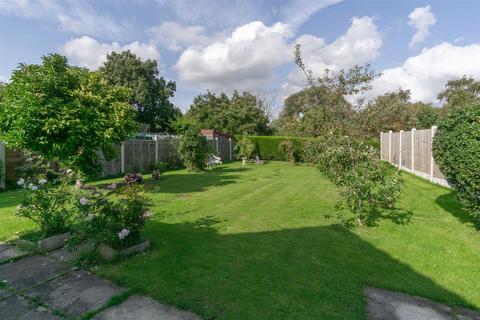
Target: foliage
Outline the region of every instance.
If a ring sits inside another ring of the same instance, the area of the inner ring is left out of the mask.
[[[42,238],[69,231],[76,221],[76,215],[72,207],[75,197],[73,189],[70,185],[72,181],[72,177],[63,172],[54,181],[48,180],[42,175],[35,176],[27,179],[21,178],[17,181],[18,185],[24,188],[22,203],[17,208],[17,215],[32,220],[38,227]]]
[[[240,93],[235,91],[230,99],[223,91],[219,96],[209,91],[205,94],[196,96],[186,115],[204,129],[214,129],[224,133],[235,134],[255,134],[266,135],[270,133],[268,125],[269,121],[264,104],[264,100],[258,98],[252,94],[247,92]]]
[[[283,140],[285,141],[281,141],[279,145],[279,151],[282,153],[285,160],[291,164],[294,164],[295,162],[295,147],[292,141],[288,140]]]
[[[118,188],[114,185],[110,186],[110,192],[106,194],[103,192],[95,190],[83,190],[77,197],[75,205],[83,222],[77,226],[74,231],[74,238],[77,242],[83,239],[88,239],[96,244],[105,243],[110,245],[115,248],[124,248],[141,242],[141,230],[150,216],[149,209],[151,205],[149,198],[144,193],[143,186],[137,183],[127,183],[126,185]],[[114,196],[114,200],[110,199]]]
[[[247,136],[250,140],[255,146],[255,153],[258,154],[261,159],[268,160],[276,160],[285,161],[286,159],[284,154],[280,150],[279,146],[282,141],[288,140],[292,142],[295,148],[295,156],[298,160],[302,153],[303,147],[303,143],[307,140],[304,138],[296,137],[274,136]]]
[[[59,161],[66,166],[76,168],[87,174],[94,174],[100,171],[98,151],[102,151],[108,160],[114,156],[114,145],[128,138],[136,128],[131,107],[128,102],[129,89],[107,85],[98,74],[82,68],[68,66],[66,58],[56,54],[42,57],[42,65],[21,65],[14,71],[10,82],[4,90],[0,103],[0,137],[9,147],[17,149],[26,149],[39,153],[47,160]]]
[[[394,209],[394,204],[398,199],[401,192],[402,182],[398,172],[393,171],[380,162],[376,151],[370,146],[346,136],[338,136],[330,135],[318,144],[316,163],[319,170],[329,178],[340,189],[340,198],[337,203],[336,208],[337,217],[348,227],[354,221],[361,225],[365,224],[372,225],[388,211]],[[350,217],[344,212],[348,210],[354,215]]]
[[[195,125],[190,125],[182,131],[179,146],[179,151],[180,157],[184,162],[185,166],[190,170],[200,169],[204,169],[206,165],[206,161],[208,154],[208,147],[206,139],[201,133],[199,128]]]
[[[479,172],[480,164],[480,104],[475,104],[470,106],[461,108],[454,110],[440,122],[437,133],[435,134],[433,148],[433,154],[436,162],[449,183],[457,192],[457,196],[465,207],[476,219],[477,224],[480,226],[480,176]]]
[[[255,146],[251,141],[249,137],[245,134],[244,134],[241,139],[236,142],[235,147],[235,153],[238,158],[244,158],[249,159],[253,157],[255,150]]]
[[[450,80],[446,83],[444,90],[438,94],[437,98],[446,102],[444,106],[440,110],[443,116],[445,116],[451,111],[471,105],[480,103],[480,82],[471,77],[463,76],[462,78]]]
[[[136,55],[129,51],[124,51],[120,53],[113,52],[107,56],[107,59],[104,64],[100,69],[102,76],[109,84],[114,85],[123,86],[131,89],[130,102],[136,111],[136,120],[140,123],[148,124],[151,131],[156,132],[173,132],[172,124],[181,114],[180,110],[173,105],[169,99],[174,96],[176,85],[174,81],[166,81],[163,77],[159,77],[159,72],[156,60],[150,60],[142,61]]]

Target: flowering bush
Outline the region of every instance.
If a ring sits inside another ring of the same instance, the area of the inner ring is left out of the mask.
[[[17,208],[17,215],[30,219],[36,223],[39,228],[40,237],[45,237],[69,231],[75,222],[76,218],[75,212],[72,208],[72,203],[75,198],[74,191],[69,184],[72,182],[72,176],[65,172],[61,172],[54,181],[49,180],[42,176],[37,176],[33,178],[21,178],[17,181],[17,185],[24,188],[22,203]]]
[[[79,212],[82,221],[75,230],[74,237],[77,241],[88,239],[97,244],[101,243],[105,243],[115,248],[124,248],[140,242],[141,238],[141,229],[150,216],[150,212],[148,210],[150,206],[150,200],[144,195],[143,186],[135,183],[129,183],[124,186],[117,188],[114,183],[108,187],[109,191],[107,194],[96,190],[81,190],[75,205]]]

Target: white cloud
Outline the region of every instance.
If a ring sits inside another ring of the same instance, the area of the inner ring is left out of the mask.
[[[205,27],[197,25],[193,26],[186,26],[176,22],[168,21],[151,28],[148,31],[152,41],[166,45],[170,50],[179,51],[190,45],[202,45],[207,44],[213,40],[205,35]]]
[[[290,0],[283,6],[278,9],[278,12],[281,20],[295,27],[299,26],[308,20],[310,16],[324,8],[331,5],[341,2],[343,0],[318,0],[314,1],[308,0]]]
[[[422,42],[426,39],[429,34],[429,30],[431,26],[432,26],[436,23],[436,19],[433,13],[430,12],[431,7],[429,5],[424,7],[419,7],[413,10],[409,15],[409,25],[413,26],[416,30],[416,31],[409,44],[409,48],[414,48],[418,44]]]
[[[266,27],[262,22],[256,21],[236,28],[230,36],[222,41],[218,41],[206,46],[192,46],[183,52],[175,66],[181,79],[188,82],[199,84],[213,88],[222,88],[226,86],[252,87],[252,82],[264,81],[270,79],[275,69],[292,58],[291,48],[287,45],[286,41],[292,34],[287,24],[278,23]]]
[[[149,59],[160,59],[160,55],[154,44],[147,44],[136,41],[126,45],[121,46],[118,42],[108,43],[102,43],[88,36],[82,36],[82,37],[69,40],[63,47],[63,51],[68,58],[78,65],[94,70],[99,68],[103,64],[106,59],[107,55],[113,51],[119,52],[129,50],[144,60]]]
[[[118,38],[128,29],[128,25],[124,23],[122,24],[117,23],[109,14],[98,14],[91,5],[85,2],[72,1],[44,0],[0,0],[0,15],[11,15],[20,17],[37,19],[58,24],[60,30],[67,31],[78,34],[98,36],[99,35],[110,38]]]
[[[438,45],[424,50],[416,56],[410,57],[399,67],[386,69],[382,71],[382,76],[374,80],[373,85],[373,89],[366,94],[367,100],[382,94],[401,88],[410,90],[412,101],[420,101],[437,103],[436,95],[443,89],[446,82],[451,79],[458,78],[464,75],[471,76],[480,81],[480,44],[473,44],[466,46],[455,46],[449,43],[442,43]]]
[[[303,61],[308,69],[312,70],[314,76],[321,76],[326,68],[335,71],[349,68],[355,65],[360,65],[374,60],[378,55],[379,50],[382,45],[382,36],[373,21],[370,17],[354,17],[348,30],[333,42],[328,45],[323,38],[310,35],[302,35],[295,42],[301,45]],[[287,83],[283,86],[285,94],[289,94],[302,89],[305,85],[305,75],[297,69],[288,76]]]

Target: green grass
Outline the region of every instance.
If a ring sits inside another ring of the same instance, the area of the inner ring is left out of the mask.
[[[168,172],[148,191],[156,205],[152,210],[155,214],[145,228],[144,236],[152,241],[152,249],[145,253],[113,264],[103,264],[96,272],[134,291],[150,295],[161,302],[194,312],[207,319],[366,319],[366,304],[362,289],[366,285],[395,290],[426,297],[449,304],[480,308],[480,232],[475,230],[467,214],[463,212],[450,190],[430,184],[405,173],[406,186],[401,199],[400,207],[413,213],[411,221],[403,226],[386,219],[373,228],[364,227],[349,231],[338,226],[335,219],[325,219],[323,214],[332,212],[337,194],[335,187],[311,167],[272,162],[266,165],[242,167],[238,162],[201,173],[188,173],[183,170]],[[0,240],[19,232],[33,227],[14,217],[15,193],[0,193]]]

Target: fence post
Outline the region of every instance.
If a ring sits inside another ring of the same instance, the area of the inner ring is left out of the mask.
[[[216,147],[216,155],[218,158],[219,154],[219,148],[218,141],[218,137],[215,137]]]
[[[158,143],[159,145],[158,140],[158,135],[154,135],[155,145],[155,165],[158,164],[158,150],[159,148]]]
[[[399,138],[399,162],[398,164],[400,170],[402,166],[402,140],[403,132],[405,131],[401,130],[400,129]]]
[[[5,146],[0,140],[0,189],[5,189],[5,187],[6,165],[5,160],[6,162],[5,150]]]
[[[232,161],[232,141],[230,136],[229,141],[229,161]]]
[[[383,132],[380,132],[380,160],[383,160],[383,145],[382,141],[383,137]]]
[[[121,145],[121,173],[124,173],[125,171],[125,164],[124,147],[124,142],[122,142]]]
[[[415,143],[414,145],[415,133],[416,129],[414,128],[412,128],[411,131],[411,170],[412,174],[414,171],[414,163],[415,165],[414,157]]]
[[[431,155],[430,160],[430,181],[433,181],[433,167],[434,163],[433,152],[433,141],[435,133],[437,128],[436,126],[432,126],[431,129],[431,137],[430,150]]]
[[[391,155],[392,147],[391,149],[392,139],[392,130],[389,130],[389,136],[388,153],[388,162],[391,163]]]

